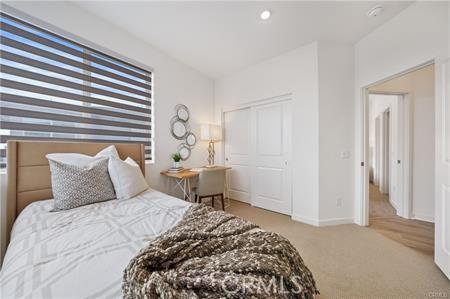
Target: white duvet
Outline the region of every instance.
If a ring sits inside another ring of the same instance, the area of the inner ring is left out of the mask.
[[[14,225],[11,240],[4,261],[0,275],[1,298],[113,298],[122,297],[121,284],[123,271],[133,256],[155,238],[169,229],[179,222],[189,207],[190,203],[150,189],[129,200],[113,200],[59,212],[50,212],[53,206],[52,200],[41,201],[30,204],[19,216]]]

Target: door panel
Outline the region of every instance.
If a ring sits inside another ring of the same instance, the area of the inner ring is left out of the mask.
[[[450,280],[450,60],[447,61],[439,66],[436,71],[436,80],[441,83],[442,88],[438,89],[436,96],[436,177],[435,228],[435,262]]]
[[[256,109],[256,136],[257,144],[256,146],[257,154],[261,155],[274,156],[281,156],[283,143],[282,142],[282,128],[283,108],[281,104],[276,106],[266,107]]]
[[[243,193],[248,193],[249,191],[250,181],[249,176],[250,178],[249,167],[246,165],[242,165],[229,163],[228,165],[232,167],[230,178],[230,184],[232,191]]]
[[[257,167],[256,170],[257,171],[256,176],[256,181],[258,182],[259,186],[256,191],[256,196],[269,200],[275,201],[279,202],[282,197],[282,189],[283,169],[273,168]]]
[[[251,129],[252,147],[252,183],[252,205],[278,212],[290,215],[292,202],[292,176],[290,167],[291,145],[291,124],[290,101],[288,101],[272,104],[257,106],[251,109],[251,113],[252,125]]]
[[[250,109],[243,109],[225,113],[224,119],[225,133],[224,131],[225,153],[225,165],[233,168],[229,172],[229,184],[230,188],[229,193],[231,198],[241,201],[250,202],[250,177],[251,177],[249,164],[250,142],[249,125]]]

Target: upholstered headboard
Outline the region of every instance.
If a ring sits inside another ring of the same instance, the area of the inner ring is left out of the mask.
[[[61,142],[41,141],[8,141],[7,146],[7,174],[6,225],[6,242],[9,243],[10,234],[14,221],[21,211],[29,204],[35,201],[48,199],[52,198],[51,179],[49,165],[48,161],[45,156],[50,153],[79,153],[89,155],[94,155],[112,143]],[[121,158],[130,157],[138,163],[145,176],[145,154],[144,145],[131,143],[114,143]]]

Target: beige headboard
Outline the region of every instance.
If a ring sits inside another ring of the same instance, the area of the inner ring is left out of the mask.
[[[79,153],[89,155],[94,155],[112,143],[61,142],[37,141],[7,141],[7,189],[6,210],[7,226],[6,224],[7,243],[9,243],[10,234],[14,221],[21,211],[29,204],[35,201],[53,198],[52,194],[50,171],[48,161],[45,156],[50,153]],[[114,143],[121,158],[130,157],[138,163],[145,176],[145,154],[144,145],[131,143]]]

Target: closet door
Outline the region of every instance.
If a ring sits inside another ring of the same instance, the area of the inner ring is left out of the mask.
[[[252,184],[252,205],[284,214],[291,215],[292,195],[292,170],[290,165],[291,157],[291,105],[290,101],[284,101],[271,104],[258,106],[252,108],[251,122],[252,126],[251,131],[252,156],[251,154]]]
[[[250,177],[251,177],[249,161],[250,149],[250,136],[249,132],[250,126],[250,108],[244,109],[224,113],[224,124],[225,128],[224,132],[225,152],[225,165],[232,167],[228,175],[230,191],[229,189],[230,198],[245,202],[250,203]]]

